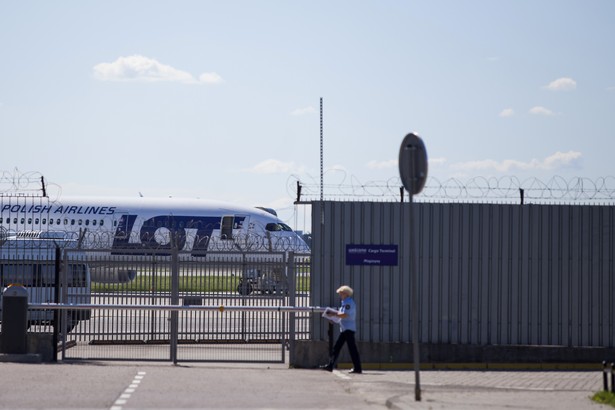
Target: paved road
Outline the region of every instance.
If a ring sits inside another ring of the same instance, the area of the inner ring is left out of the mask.
[[[421,371],[422,402],[414,402],[414,373],[403,371],[367,371],[361,375],[349,375],[341,371],[330,373],[317,370],[289,369],[283,364],[197,364],[174,366],[168,363],[80,362],[71,364],[28,364],[0,363],[0,408],[23,409],[31,408],[44,409],[68,408],[125,410],[132,409],[202,408],[219,409],[241,408],[248,409],[427,409],[609,409],[590,401],[589,397],[601,388],[602,378],[600,372],[571,372]]]
[[[414,385],[414,372],[368,372],[366,378],[353,380],[353,387],[364,396],[380,397],[379,401],[384,400],[387,407],[395,409],[551,409],[589,409],[610,408],[593,403],[589,398],[602,388],[601,372],[574,372],[552,371],[533,372],[519,371],[421,371],[422,398],[421,402],[415,402]],[[377,384],[385,384],[381,390],[377,388]]]

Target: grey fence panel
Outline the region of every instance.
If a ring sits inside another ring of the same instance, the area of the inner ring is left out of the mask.
[[[430,283],[432,278],[431,277],[420,277],[418,285],[419,287],[419,294],[422,295],[423,304],[420,305],[419,312],[419,334],[424,338],[429,338],[430,332],[429,325],[430,321],[431,303],[432,296]],[[429,245],[430,238],[427,235],[416,243],[416,251],[418,255],[423,255],[423,257],[417,260],[417,269],[420,270],[428,269],[429,265],[429,257],[426,251],[431,248]],[[418,230],[421,230],[421,227],[428,223],[429,217],[429,212],[420,212],[415,218],[414,223]],[[408,293],[410,300],[412,296],[411,292]],[[410,272],[406,273],[410,276]]]
[[[438,248],[436,244],[437,238],[430,229],[423,241],[419,242],[419,253],[425,253],[427,258],[424,258],[419,270],[428,270],[434,273],[428,276],[422,283],[422,292],[425,292],[426,300],[425,302],[428,307],[423,315],[425,319],[421,331],[429,341],[437,338],[439,319],[439,310],[437,289],[441,289],[441,276],[434,266],[434,252]],[[425,212],[419,220],[420,230],[423,225],[432,226],[436,229],[434,225],[434,210],[429,210],[429,212]]]
[[[445,315],[442,320],[444,329],[443,337],[433,341],[441,340],[447,343],[454,343],[456,332],[455,317],[456,319],[456,307],[454,295],[454,291],[456,284],[456,278],[455,271],[456,263],[452,257],[454,246],[454,238],[450,234],[449,229],[455,218],[452,208],[439,205],[440,210],[439,215],[442,220],[442,226],[438,234],[442,245],[442,251],[439,256],[442,262],[444,279],[442,284],[445,284],[443,291],[439,293],[442,297],[441,302],[443,307],[441,310]]]
[[[581,209],[582,229],[582,236],[583,240],[582,244],[581,267],[580,272],[586,273],[580,275],[581,283],[581,294],[579,298],[580,305],[582,309],[582,315],[580,321],[580,327],[581,337],[580,344],[584,346],[590,346],[592,337],[592,302],[594,289],[592,289],[592,278],[595,273],[592,269],[593,246],[592,241],[594,239],[592,219],[593,213],[591,208]]]
[[[419,275],[419,336],[422,343],[487,344],[511,345],[524,344],[613,347],[615,326],[613,295],[615,291],[615,212],[613,206],[531,205],[414,203],[414,227],[410,230],[410,204],[391,203],[331,202],[313,202],[313,256],[311,291],[313,305],[333,305],[336,286],[347,284],[354,287],[359,308],[359,341],[406,342],[411,341],[409,235],[416,234],[416,259]],[[345,261],[346,244],[398,244],[398,266],[348,266]],[[326,325],[314,320],[314,338],[326,341]]]
[[[581,316],[579,311],[582,307],[580,303],[579,296],[582,287],[580,281],[581,277],[580,273],[582,269],[581,262],[581,257],[580,246],[583,242],[581,235],[582,230],[580,226],[582,222],[580,215],[579,208],[571,209],[570,224],[569,261],[569,310],[570,314],[569,323],[569,343],[572,345],[581,345],[583,344],[579,337],[581,336],[580,327]]]
[[[509,259],[509,250],[502,238],[506,232],[510,232],[510,215],[506,208],[490,208],[491,216],[489,230],[489,241],[492,245],[489,267],[489,271],[493,273],[488,291],[488,307],[491,313],[490,319],[489,334],[487,340],[487,344],[504,344],[509,338],[510,332],[508,327],[502,325],[508,321],[509,311],[507,308],[510,302],[509,286],[505,286],[508,282],[510,266]],[[503,233],[501,235],[494,235],[496,229]]]
[[[601,322],[601,334],[600,345],[613,345],[613,299],[612,294],[609,294],[609,289],[613,289],[613,277],[608,273],[613,272],[613,258],[610,254],[609,243],[612,244],[614,239],[613,234],[614,230],[609,228],[613,226],[613,209],[606,209],[602,209],[600,226],[602,227],[601,238],[602,245],[600,249],[600,263],[599,267],[601,274],[601,281],[607,285],[602,287],[600,293],[600,304],[603,308],[600,316]]]
[[[309,306],[309,294],[306,290],[310,275],[310,255],[282,254],[245,254],[242,260],[237,253],[217,253],[213,259],[193,258],[187,254],[179,253],[177,258],[172,258],[166,253],[147,255],[126,251],[126,255],[113,255],[107,250],[81,251],[83,262],[90,267],[94,280],[92,287],[92,303],[100,305],[126,305],[125,309],[96,309],[88,320],[82,320],[67,337],[73,347],[66,350],[64,358],[205,361],[284,361],[286,344],[290,341],[291,316],[293,321],[293,338],[304,339],[310,335],[311,312],[287,313],[264,308],[287,307],[290,299],[298,306]],[[195,305],[222,306],[221,310],[189,310],[177,312],[164,308],[171,305]],[[249,294],[239,292],[239,282],[250,278],[253,288]],[[120,271],[135,273],[132,280],[120,281],[118,277]],[[244,306],[248,311],[224,311],[223,306]],[[157,306],[161,309],[132,309],[131,306]],[[176,349],[173,344],[176,339],[179,344]],[[107,277],[111,283],[103,283]]]
[[[523,304],[519,299],[523,294],[521,291],[521,277],[520,273],[522,269],[520,256],[521,230],[521,213],[509,207],[510,215],[510,219],[509,223],[510,229],[509,236],[500,234],[505,245],[509,252],[507,271],[508,273],[508,281],[503,284],[504,288],[508,288],[509,302],[507,306],[508,310],[508,315],[503,322],[508,331],[508,340],[505,344],[521,344],[520,330],[521,328],[521,313],[520,308]]]
[[[600,248],[599,244],[600,240],[599,212],[599,208],[590,208],[589,222],[591,226],[591,230],[592,234],[589,243],[590,262],[588,267],[590,272],[588,284],[589,295],[588,312],[588,322],[589,326],[588,337],[588,345],[594,345],[599,343],[600,335],[600,316],[601,306],[599,294],[601,280],[599,267],[600,257]]]

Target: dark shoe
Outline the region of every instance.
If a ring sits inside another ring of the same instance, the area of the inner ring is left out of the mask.
[[[328,371],[331,372],[333,371],[333,366],[329,365],[321,365],[318,367],[322,370]]]
[[[362,374],[362,370],[355,370],[354,368],[352,369],[347,373],[352,374]]]

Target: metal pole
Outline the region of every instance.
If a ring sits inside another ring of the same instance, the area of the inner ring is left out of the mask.
[[[68,304],[68,255],[66,252],[62,252],[62,257],[60,273],[61,293],[61,304]],[[66,359],[66,349],[68,329],[69,325],[68,322],[69,316],[68,311],[64,310],[61,313],[61,321],[60,319],[61,327],[61,333],[62,337],[61,341],[62,349],[62,360]]]
[[[179,259],[177,245],[177,238],[174,234],[175,239],[172,247],[171,262],[171,305],[179,305]],[[178,311],[171,311],[170,316],[171,320],[170,324],[171,326],[170,333],[171,341],[170,346],[171,350],[170,355],[171,361],[175,364],[177,364],[178,334]]]
[[[610,366],[611,376],[611,390],[610,388],[611,393],[614,393],[615,391],[615,363],[611,362]]]
[[[411,271],[412,293],[412,306],[411,304],[412,326],[413,354],[415,377],[415,401],[421,401],[420,376],[420,358],[419,339],[418,334],[419,330],[418,321],[418,298],[419,294],[418,289],[418,279],[415,252],[415,244],[413,199],[413,195],[411,191],[409,198],[410,208],[409,224],[410,222],[410,253]]]
[[[607,362],[605,361],[602,362],[603,368],[603,389],[604,391],[608,391],[608,383],[607,366]]]
[[[151,283],[151,295],[150,302],[153,306],[157,301],[156,295],[158,292],[158,269],[157,265],[156,256],[154,256],[151,267],[152,274]],[[152,311],[150,315],[150,337],[153,341],[157,332],[157,325],[156,327],[157,319],[157,311]]]
[[[287,268],[287,283],[288,287],[287,291],[289,296],[289,304],[293,307],[296,303],[296,271],[297,261],[295,257],[295,253],[291,251],[288,253]],[[289,359],[291,363],[294,361],[296,345],[296,314],[292,311],[289,315]]]
[[[60,303],[59,297],[60,293],[60,279],[61,257],[61,250],[59,246],[56,246],[55,253],[55,274],[54,278],[55,282],[54,291],[54,300],[56,303]],[[53,344],[53,356],[52,361],[57,363],[57,353],[58,337],[59,329],[60,311],[56,309],[53,314],[54,315],[53,338],[52,340]]]
[[[134,304],[77,304],[35,303],[29,303],[27,308],[39,310],[58,310],[62,311],[67,310],[152,310],[175,312],[198,311],[219,311],[220,313],[229,311],[250,312],[297,312],[322,313],[326,311],[327,307],[313,306],[266,306],[218,305],[156,305]]]

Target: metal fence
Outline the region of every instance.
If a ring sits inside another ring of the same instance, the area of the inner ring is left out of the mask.
[[[309,256],[290,253],[268,253],[208,252],[200,257],[179,251],[153,251],[147,254],[136,250],[127,251],[63,249],[59,280],[60,300],[63,304],[89,304],[97,307],[90,309],[62,308],[61,333],[65,337],[61,357],[65,359],[170,360],[177,361],[247,361],[270,362],[284,361],[291,340],[307,338],[310,332],[309,311],[289,312],[287,306],[309,306]],[[0,272],[3,283],[24,283],[29,290],[31,304],[53,302],[55,259],[47,248],[38,251],[34,249],[17,251],[17,255],[3,255]],[[55,312],[39,308],[29,310],[31,332],[50,332]],[[75,266],[83,267],[88,276],[76,281],[69,276]],[[30,280],[21,275],[28,270],[36,272]],[[69,332],[62,332],[67,325]]]
[[[335,289],[343,283],[355,289],[359,324],[358,339],[364,343],[411,342],[409,237],[416,234],[419,281],[419,335],[421,343],[481,345],[539,345],[615,347],[615,206],[474,204],[339,202],[312,202],[313,266],[311,279],[312,303],[316,305],[336,304]],[[352,244],[398,245],[397,263],[389,266],[351,265],[347,263],[346,246]],[[315,340],[327,340],[326,328],[314,320]],[[415,227],[409,227],[410,212],[414,212]]]
[[[130,351],[128,359],[134,359],[138,351],[143,359],[173,360],[174,352],[167,353],[159,346],[170,345],[171,340],[178,340],[177,361],[283,361],[286,347],[290,338],[305,338],[309,333],[307,314],[294,314],[292,330],[288,313],[272,311],[249,311],[255,307],[278,307],[307,304],[306,282],[309,278],[309,257],[286,253],[248,254],[209,252],[200,259],[188,253],[177,252],[142,255],[137,252],[126,252],[122,255],[110,255],[108,251],[89,251],[86,256],[93,278],[93,304],[151,305],[163,307],[156,310],[99,310],[92,313],[92,318],[74,329],[69,336],[78,349],[68,349],[65,357],[111,358],[118,355],[118,344]],[[175,312],[163,308],[171,305],[196,306],[245,306],[245,311],[188,310]],[[146,348],[133,349],[137,346]]]

